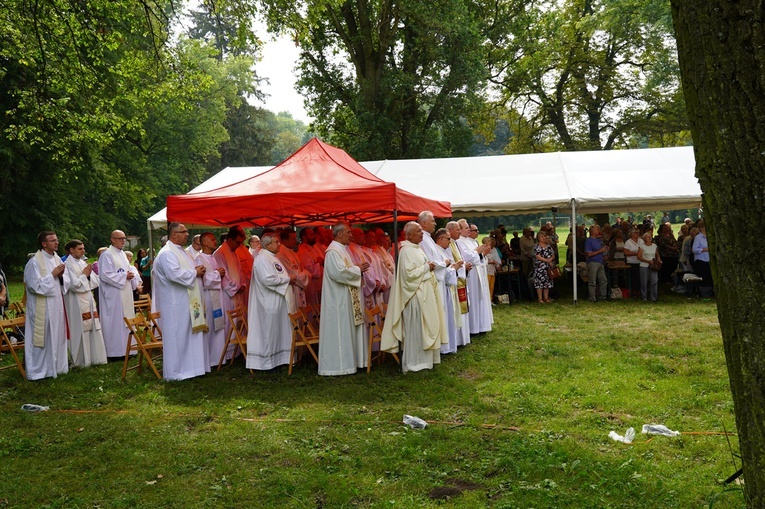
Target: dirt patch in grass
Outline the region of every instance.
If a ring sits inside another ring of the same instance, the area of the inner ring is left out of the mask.
[[[469,481],[455,478],[453,478],[446,481],[447,486],[436,487],[429,492],[429,498],[437,500],[444,500],[455,497],[460,496],[463,491],[475,491],[484,487],[480,484]]]

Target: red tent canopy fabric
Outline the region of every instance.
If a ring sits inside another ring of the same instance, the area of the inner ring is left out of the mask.
[[[206,192],[169,196],[167,200],[167,221],[222,226],[237,225],[255,227],[270,227],[286,225],[300,226],[330,224],[342,220],[352,223],[393,222],[395,210],[398,221],[413,220],[422,210],[431,210],[436,217],[451,217],[450,203],[426,199],[397,188],[395,183],[383,181],[365,169],[344,151],[314,138],[285,161],[268,171],[237,183]]]

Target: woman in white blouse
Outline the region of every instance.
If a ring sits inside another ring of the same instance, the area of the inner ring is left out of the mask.
[[[650,298],[652,302],[657,302],[658,284],[658,269],[661,265],[661,259],[657,249],[657,245],[653,243],[651,233],[644,233],[642,242],[639,247],[637,257],[640,263],[640,272],[641,294],[644,301],[648,299],[650,290]]]

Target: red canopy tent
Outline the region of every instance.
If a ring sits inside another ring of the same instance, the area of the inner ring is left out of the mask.
[[[254,227],[269,227],[285,225],[301,226],[327,224],[342,220],[351,223],[373,223],[412,220],[423,210],[431,210],[436,217],[451,217],[450,203],[423,198],[398,188],[395,183],[383,181],[364,168],[344,151],[314,138],[285,161],[266,172],[227,186],[204,192],[167,196],[167,215],[168,221],[220,226],[240,225]]]

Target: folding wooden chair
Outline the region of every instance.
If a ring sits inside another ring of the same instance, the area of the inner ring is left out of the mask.
[[[311,307],[317,322],[321,321],[320,320],[320,305],[318,304],[313,303],[309,305]]]
[[[152,333],[157,341],[161,341],[163,336],[162,331],[159,325],[159,318],[161,318],[161,314],[158,310],[154,312],[148,312],[147,317],[147,322],[150,322],[151,326]]]
[[[319,318],[312,306],[306,306],[299,308],[299,311],[308,324],[309,322],[315,331],[319,331]]]
[[[23,317],[25,316],[25,304],[21,302],[12,302],[5,311],[6,318],[9,319]]]
[[[134,318],[130,319],[123,317],[129,331],[125,357],[122,374],[123,381],[128,370],[137,369],[141,374],[143,361],[145,359],[149,367],[151,368],[158,379],[162,378],[154,363],[154,359],[159,358],[162,352],[162,342],[155,337],[152,331],[152,326],[140,312]],[[136,366],[129,368],[128,367],[131,352],[137,352],[138,362]],[[158,349],[160,354],[152,358],[152,353]]]
[[[382,312],[381,305],[377,305],[370,309],[365,309],[365,313],[368,325],[368,346],[367,373],[370,373],[373,359],[373,345],[376,343],[381,343],[381,336],[383,327],[384,319]],[[374,358],[378,360],[378,364],[382,362],[386,352],[380,350]],[[391,353],[395,360],[400,364],[399,356],[395,353]]]
[[[247,347],[247,341],[248,329],[247,318],[241,306],[226,312],[231,326],[219,361],[217,371],[220,371],[227,352],[230,345],[234,344],[234,353],[232,357],[232,362],[236,355],[237,348],[242,352],[246,365]],[[254,371],[250,369],[251,374]]]
[[[299,309],[297,312],[289,314],[289,316],[293,329],[290,356],[290,363],[287,375],[291,375],[294,365],[297,361],[295,359],[295,354],[298,347],[305,347],[318,364],[318,357],[312,346],[319,344],[319,334],[318,332]],[[299,356],[298,361],[302,356],[302,351],[297,352]]]
[[[138,300],[134,301],[135,312],[141,314],[148,319],[151,311],[151,299],[148,294],[144,294],[140,296]]]
[[[15,350],[23,350],[25,347],[24,335],[20,329],[25,323],[25,318],[23,315],[12,319],[4,320],[0,320],[0,352],[10,352],[22,376],[26,378],[25,370]],[[13,368],[13,364],[0,368],[2,370]]]

